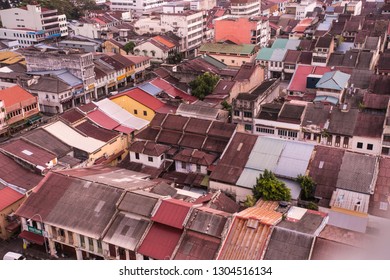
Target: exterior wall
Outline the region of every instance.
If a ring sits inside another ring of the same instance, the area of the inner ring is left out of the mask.
[[[17,41],[20,47],[27,47],[44,41],[44,33],[40,31],[32,31],[22,30],[12,29],[0,28],[0,39],[10,40],[15,41]]]
[[[1,99],[0,101],[0,134],[4,133],[8,125],[7,124],[6,119],[6,115],[5,110],[4,103]]]
[[[303,138],[301,134],[302,134],[299,124],[293,124],[281,122],[265,120],[261,119],[256,119],[255,118],[254,123],[253,133],[259,135],[263,135],[275,137],[284,139],[293,140],[298,140]],[[266,128],[274,131],[269,131],[269,133],[262,131],[256,128]]]
[[[43,92],[32,91],[30,92],[38,96],[38,101],[40,106],[41,112],[53,114],[61,113],[68,109],[72,108],[74,105],[72,101],[72,99],[73,95],[71,91],[62,92],[58,94]]]
[[[185,168],[183,168],[183,162],[179,161],[175,161],[175,167],[177,172],[188,173],[196,173],[207,174],[207,166],[199,165],[200,171],[200,173],[198,169],[196,164],[186,163],[185,164]]]
[[[69,25],[69,28],[72,29],[75,34],[75,35],[79,35],[84,36],[88,38],[95,39],[99,39],[102,31],[107,31],[107,28],[103,27],[99,26],[101,25],[95,24],[83,23],[82,25],[72,24]]]
[[[160,167],[162,163],[165,158],[165,155],[157,156],[159,157],[151,156],[147,156],[149,155],[139,153],[139,159],[136,159],[136,153],[130,151],[130,161],[133,162],[141,163],[145,165],[153,167],[158,168]],[[150,157],[152,160],[151,162],[149,159]],[[164,158],[161,158],[162,157]]]
[[[126,135],[121,134],[115,139],[110,142],[109,142],[104,146],[98,150],[91,154],[89,156],[87,164],[89,166],[93,165],[96,159],[106,156],[110,157],[111,156],[119,153],[126,150],[128,147],[128,143]],[[115,160],[114,158],[114,162],[115,164]]]
[[[143,43],[134,48],[137,49],[138,49],[140,54],[143,54],[151,58],[151,60],[161,62],[165,61],[168,57],[168,53],[170,52],[166,52],[156,46],[150,42],[147,41]],[[153,54],[154,51],[154,56]]]
[[[235,67],[239,67],[243,64],[246,63],[250,63],[254,60],[255,56],[254,54],[250,56],[244,56],[232,55],[216,54],[212,53],[208,53],[210,56],[224,63],[229,66]]]
[[[151,109],[140,103],[134,100],[129,97],[124,95],[124,96],[117,97],[112,99],[113,103],[114,102],[126,110],[131,114],[137,117],[141,118],[145,120],[150,121],[154,118],[155,112]],[[146,116],[145,114],[146,111]]]
[[[252,190],[224,183],[220,182],[217,182],[210,180],[209,184],[209,188],[212,190],[220,190],[226,193],[235,197],[236,201],[236,202],[245,201],[247,196],[248,195],[252,195]]]
[[[244,4],[241,0],[237,3],[236,4],[233,0],[231,3],[231,13],[232,15],[241,16],[258,16],[260,13],[260,1],[257,1],[249,0],[245,3]]]
[[[103,53],[118,53],[122,55],[126,55],[126,51],[118,47],[118,46],[107,40],[103,44]]]
[[[7,207],[0,212],[0,239],[6,240],[11,237],[12,234],[7,231],[6,228],[6,227],[9,223],[7,220],[7,216],[12,213],[16,211],[22,203],[23,202],[25,198],[22,198],[13,204]]]
[[[354,136],[352,139],[352,145],[351,150],[355,152],[365,153],[367,154],[380,155],[381,153],[381,138],[370,138],[366,137]],[[372,150],[369,150],[368,147],[369,144],[372,144],[373,146]],[[362,143],[362,148],[358,148],[358,143]]]
[[[8,126],[9,125],[11,125],[25,119],[30,117],[39,113],[39,106],[38,101],[36,97],[32,97],[31,99],[13,105],[8,107],[6,107],[5,111],[7,115],[6,117]]]

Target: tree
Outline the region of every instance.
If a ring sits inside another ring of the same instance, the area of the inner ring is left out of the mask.
[[[199,76],[194,80],[189,83],[189,85],[191,89],[191,94],[196,97],[202,100],[208,95],[211,94],[219,80],[220,79],[218,75],[207,72]]]
[[[253,195],[248,195],[247,194],[246,199],[244,202],[244,206],[247,207],[251,207],[255,205],[256,204],[256,200]]]
[[[265,200],[278,201],[291,201],[291,191],[286,186],[283,182],[276,178],[274,174],[266,169],[263,174],[261,174],[253,188],[253,194],[256,199],[257,200],[261,198]]]
[[[134,49],[135,47],[135,43],[131,41],[127,43],[126,43],[123,48],[126,52],[128,55],[129,53],[129,52],[133,54]]]
[[[181,54],[176,51],[169,53],[168,57],[167,58],[167,63],[172,64],[177,64],[181,62],[182,58],[183,58]]]
[[[313,179],[309,176],[305,175],[298,175],[297,179],[295,180],[300,184],[301,190],[301,198],[304,200],[313,200],[314,198],[314,192],[316,185],[316,184]]]

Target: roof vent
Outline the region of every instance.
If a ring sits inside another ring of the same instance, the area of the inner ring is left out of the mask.
[[[237,151],[240,151],[243,145],[242,141],[238,146]]]

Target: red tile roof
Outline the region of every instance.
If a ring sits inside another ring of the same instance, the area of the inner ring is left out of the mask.
[[[6,188],[0,189],[0,211],[10,206],[16,202],[24,197],[25,196],[18,192],[8,187],[4,187]]]
[[[78,109],[74,108],[71,109],[66,111],[60,115],[60,118],[72,124],[83,119],[85,117]]]
[[[18,103],[31,99],[35,97],[28,92],[19,86],[17,85],[12,87],[1,90],[0,91],[0,100],[3,100],[6,108]]]
[[[96,110],[87,114],[87,118],[89,119],[100,126],[107,129],[114,129],[114,128],[119,126],[120,124],[101,111],[97,110]]]
[[[163,79],[159,78],[157,78],[149,82],[152,84],[158,87],[163,90],[169,95],[175,98],[180,98],[191,103],[197,100],[197,98],[188,94],[181,90],[175,87],[171,84]]]
[[[308,75],[311,74],[322,75],[327,72],[328,72],[332,71],[330,67],[315,66],[305,65],[298,65],[298,66],[290,83],[287,90],[301,92],[305,92],[306,88],[306,80]]]
[[[146,236],[138,250],[138,253],[158,260],[169,260],[180,239],[183,230],[181,230],[164,225],[154,223]]]
[[[164,104],[164,103],[142,90],[138,88],[134,88],[114,96],[110,98],[112,100],[125,95],[138,102],[151,109],[155,111],[167,105]]]
[[[183,224],[192,205],[191,203],[185,202],[180,200],[172,199],[166,199],[168,200],[163,200],[156,213],[152,218],[153,221],[173,227],[179,229],[183,229]]]
[[[108,142],[117,137],[119,134],[118,132],[102,128],[96,125],[89,121],[85,121],[74,127],[89,137],[105,142]]]

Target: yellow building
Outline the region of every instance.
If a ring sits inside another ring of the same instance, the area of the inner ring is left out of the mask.
[[[125,50],[123,50],[123,46],[114,40],[111,39],[104,42],[102,48],[103,46],[103,52],[106,53],[114,53],[118,54],[125,55],[127,54]]]
[[[114,102],[133,115],[148,121],[152,120],[157,112],[165,113],[169,112],[171,108],[164,103],[149,94],[138,88],[135,88],[130,90],[112,97],[110,99]]]
[[[17,219],[13,219],[10,215],[17,210],[24,200],[25,196],[22,194],[8,187],[3,187],[5,188],[0,189],[0,238],[5,240],[11,237],[13,231],[17,230],[19,226]]]

